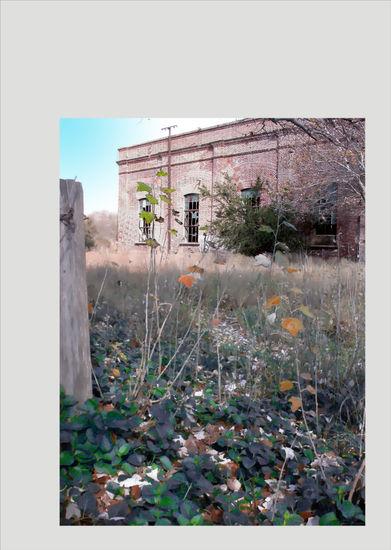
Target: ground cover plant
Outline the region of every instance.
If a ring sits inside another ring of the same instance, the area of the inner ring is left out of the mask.
[[[102,253],[86,255],[94,397],[81,406],[62,392],[60,398],[61,443],[60,462],[60,522],[64,525],[365,525],[365,494],[364,295],[364,266],[346,261],[324,261],[304,256],[282,260],[270,268],[256,267],[252,259],[217,251],[168,259],[150,245],[151,261],[138,262],[129,254]]]

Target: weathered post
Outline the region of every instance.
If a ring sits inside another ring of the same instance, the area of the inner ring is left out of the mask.
[[[74,396],[80,404],[92,396],[91,367],[88,319],[88,307],[83,215],[83,192],[81,183],[73,180],[66,180],[60,179],[60,186],[60,380],[66,394]]]

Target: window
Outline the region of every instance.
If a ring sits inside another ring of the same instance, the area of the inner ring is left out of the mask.
[[[192,243],[198,243],[199,219],[199,194],[189,194],[185,196],[184,226],[185,232],[185,237],[187,242]]]
[[[139,218],[139,229],[141,236],[141,240],[149,239],[152,238],[152,224],[147,224],[145,218]],[[152,206],[147,199],[139,199],[139,213],[144,212],[142,211],[151,212],[152,210]]]
[[[246,188],[241,191],[241,195],[244,200],[248,200],[250,201],[252,206],[255,207],[259,207],[260,205],[260,191],[259,189],[251,188]]]
[[[316,235],[336,235],[337,231],[337,203],[338,187],[336,183],[329,185],[326,191],[325,196],[318,200],[318,220],[315,226],[315,231]]]

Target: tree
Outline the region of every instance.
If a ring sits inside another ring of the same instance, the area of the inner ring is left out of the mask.
[[[97,232],[97,230],[93,221],[90,217],[85,220],[85,249],[90,250],[96,246],[96,242],[95,239]]]
[[[225,176],[223,182],[214,184],[213,200],[215,205],[215,217],[208,227],[208,235],[226,249],[249,256],[254,256],[263,252],[269,252],[274,254],[276,250],[293,251],[304,244],[294,225],[295,217],[292,207],[275,194],[271,193],[269,183],[258,179],[252,188],[250,193],[243,197],[238,191],[231,178]],[[269,193],[271,198],[266,205],[261,205],[258,198],[262,194]],[[210,197],[212,193],[206,188],[201,186],[200,191],[202,197]]]

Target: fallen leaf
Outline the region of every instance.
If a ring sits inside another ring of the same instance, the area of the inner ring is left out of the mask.
[[[300,373],[300,377],[306,380],[312,380],[312,376],[308,373]]]
[[[288,268],[286,271],[289,273],[294,273],[299,271],[298,269],[292,268]]]
[[[289,390],[293,387],[293,383],[292,382],[288,380],[285,380],[280,383],[280,391],[284,391]]]
[[[223,260],[219,258],[218,258],[213,262],[216,264],[220,265],[224,265],[226,262]]]
[[[185,286],[189,288],[196,280],[194,277],[188,275],[184,275],[180,277],[179,276],[178,282],[181,282],[186,285]]]
[[[213,318],[212,321],[214,326],[216,327],[218,326],[220,322],[218,318]]]
[[[113,370],[112,368],[112,372],[111,370],[113,376],[117,377],[120,376],[120,371],[118,369],[114,368]]]
[[[266,438],[261,438],[260,441],[263,445],[270,449],[273,447],[273,442],[269,440]]]
[[[92,305],[91,303],[88,303],[88,312],[91,314],[93,310]]]
[[[292,336],[296,337],[299,331],[302,331],[304,327],[302,323],[299,319],[295,318],[284,318],[282,322],[281,327],[287,330]]]
[[[293,397],[288,400],[291,402],[291,408],[292,412],[294,412],[299,409],[302,405],[302,403],[301,399],[296,397]]]
[[[232,477],[227,480],[227,485],[230,490],[235,491],[239,491],[241,487],[241,484],[239,480],[233,477]]]
[[[311,345],[310,350],[311,348],[311,351],[315,354],[317,354],[318,350],[316,346],[315,345]]]
[[[280,301],[280,297],[276,296],[271,296],[273,297],[269,298],[265,306],[265,309],[268,309],[273,306],[278,304]]]
[[[141,492],[141,488],[139,485],[135,485],[131,487],[131,489],[130,493],[132,497],[136,500],[137,500],[140,498]]]
[[[212,521],[214,523],[221,523],[222,518],[223,514],[223,510],[214,507],[213,504],[209,504],[211,505],[207,506],[203,514],[204,519],[208,521]]]
[[[306,388],[311,394],[316,395],[317,392],[316,391],[310,384],[306,386],[308,387]]]
[[[273,313],[266,316],[266,320],[269,324],[273,324],[275,321],[276,317],[276,313],[274,311]]]

